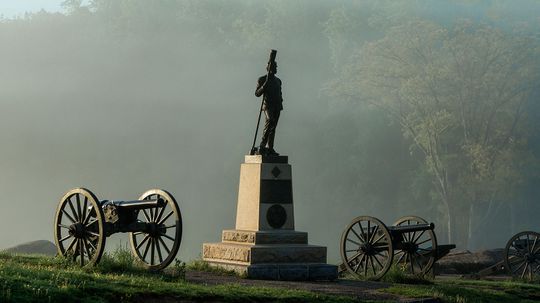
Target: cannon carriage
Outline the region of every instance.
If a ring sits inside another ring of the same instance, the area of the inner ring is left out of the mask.
[[[128,233],[132,252],[141,262],[146,267],[153,270],[160,270],[169,265],[174,259],[180,246],[182,235],[182,219],[180,210],[174,197],[166,191],[159,189],[151,189],[142,194],[138,200],[126,201],[98,200],[97,196],[87,189],[83,188],[76,188],[67,192],[61,199],[56,212],[54,230],[57,254],[68,257],[81,266],[93,265],[99,262],[105,247],[106,238],[116,233]]]
[[[342,263],[339,267],[340,273],[348,272],[361,278],[377,280],[384,276],[394,264],[409,274],[416,275],[424,275],[430,272],[435,262],[456,247],[452,244],[438,246],[433,223],[429,223],[420,217],[410,216],[403,217],[396,221],[393,226],[386,226],[383,222],[376,218],[368,216],[361,216],[352,220],[343,232],[340,244]]]
[[[531,280],[540,278],[540,233],[532,231],[522,231],[512,236],[508,241],[504,249],[503,260],[476,273],[469,276],[471,278],[478,278],[506,271],[509,274],[515,278]]]

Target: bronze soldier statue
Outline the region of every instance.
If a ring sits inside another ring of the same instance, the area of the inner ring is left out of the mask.
[[[257,97],[263,96],[263,104],[261,109],[265,114],[265,124],[263,134],[258,153],[264,155],[272,155],[276,156],[279,155],[274,149],[274,143],[275,133],[281,110],[283,109],[282,102],[283,103],[281,85],[281,80],[274,75],[277,73],[277,64],[275,61],[275,50],[266,67],[268,74],[260,77],[257,82],[257,87],[255,93]]]

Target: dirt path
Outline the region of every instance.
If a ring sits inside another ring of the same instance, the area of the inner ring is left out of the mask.
[[[270,287],[283,288],[309,291],[327,294],[349,296],[362,300],[374,300],[404,302],[422,302],[426,303],[439,302],[438,300],[430,299],[412,299],[400,297],[395,295],[380,293],[377,290],[386,288],[392,285],[388,283],[362,281],[344,280],[340,280],[332,282],[304,282],[257,280],[244,279],[234,276],[218,275],[210,272],[188,271],[186,274],[186,280],[193,283],[209,285],[230,284],[232,283],[247,286]]]

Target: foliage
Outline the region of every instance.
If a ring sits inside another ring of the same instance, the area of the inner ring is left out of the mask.
[[[538,45],[534,40],[504,32],[486,25],[463,21],[449,30],[435,23],[424,21],[414,21],[388,29],[385,38],[363,45],[330,88],[338,97],[367,102],[386,111],[389,116],[400,125],[404,136],[412,143],[411,153],[420,153],[424,158],[425,166],[433,178],[433,188],[446,210],[448,239],[465,247],[469,216],[457,214],[467,214],[469,205],[478,202],[500,203],[509,198],[525,177],[521,169],[536,160],[527,152],[527,130],[523,122],[525,118],[525,105],[529,100],[539,76],[537,67],[531,66],[538,54]]]

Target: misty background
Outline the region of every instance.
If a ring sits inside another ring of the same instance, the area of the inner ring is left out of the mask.
[[[0,249],[36,239],[53,240],[53,220],[60,197],[70,188],[81,186],[91,189],[100,199],[134,199],[148,189],[157,187],[170,191],[178,200],[184,220],[184,234],[178,257],[184,261],[200,257],[202,242],[220,242],[221,230],[234,228],[240,163],[251,148],[260,102],[254,95],[257,77],[263,75],[270,48],[277,49],[278,75],[283,82],[284,107],[277,130],[275,150],[288,156],[293,172],[296,230],[309,232],[310,243],[328,246],[329,263],[339,261],[339,238],[344,227],[357,215],[375,215],[389,225],[404,215],[417,215],[435,223],[439,243],[456,243],[459,249],[473,250],[503,247],[511,235],[523,230],[539,230],[540,106],[539,102],[540,2],[532,0],[511,1],[371,1],[277,0],[260,2],[243,0],[83,1],[61,1],[63,12],[42,11],[0,20],[0,195]],[[122,233],[107,239],[107,248],[129,241]]]

